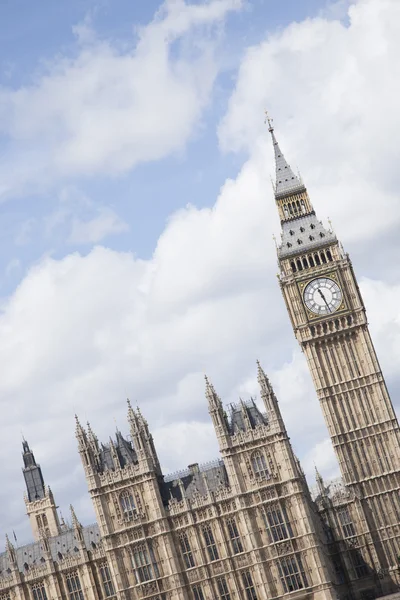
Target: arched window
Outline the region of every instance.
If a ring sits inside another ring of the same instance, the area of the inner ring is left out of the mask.
[[[268,479],[270,476],[267,466],[264,454],[259,451],[253,453],[251,460],[253,472],[256,478],[261,479]]]
[[[129,521],[133,519],[136,512],[136,508],[132,494],[128,490],[122,492],[120,496],[120,505],[122,510],[123,516],[125,520]]]

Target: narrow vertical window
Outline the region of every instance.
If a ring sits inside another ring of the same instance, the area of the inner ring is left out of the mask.
[[[355,574],[357,578],[361,578],[367,576],[369,573],[368,565],[366,563],[360,551],[359,550],[354,549],[350,551],[350,557],[351,561]]]
[[[231,597],[227,583],[225,578],[218,578],[217,581],[218,592],[220,600],[231,600]]]
[[[104,562],[100,564],[99,569],[101,579],[103,586],[104,594],[105,598],[109,598],[115,595],[114,587],[109,567],[107,563]]]
[[[242,578],[243,586],[246,596],[247,600],[258,600],[257,597],[252,578],[251,573],[248,571],[244,571],[246,572],[242,572]]]
[[[66,580],[67,588],[70,600],[84,600],[83,592],[82,591],[79,577],[77,571],[73,571],[66,574]]]
[[[182,555],[187,569],[194,567],[195,565],[189,541],[187,534],[184,532],[179,534],[179,539]]]
[[[344,538],[354,537],[356,534],[355,528],[350,515],[348,508],[343,508],[338,512],[338,516]]]
[[[227,528],[231,543],[232,549],[233,554],[237,554],[243,552],[243,547],[235,519],[232,518],[227,520]]]
[[[278,569],[280,576],[284,593],[291,592],[308,586],[307,579],[303,567],[300,555],[295,554],[281,559],[278,563]]]
[[[203,531],[203,535],[208,553],[209,557],[211,561],[218,560],[219,556],[214,537],[212,530],[210,525],[204,525],[202,531]]]
[[[258,479],[269,479],[270,475],[267,466],[264,454],[259,451],[257,451],[252,454],[251,460],[254,476]]]
[[[135,517],[136,509],[132,493],[126,490],[120,494],[120,504],[122,511],[123,516],[126,521],[131,521]]]
[[[194,600],[205,600],[202,587],[200,586],[202,585],[196,585],[192,587],[193,596]]]

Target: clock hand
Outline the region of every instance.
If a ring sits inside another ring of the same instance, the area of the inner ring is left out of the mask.
[[[325,303],[327,307],[329,312],[331,312],[331,310],[324,295],[320,289],[318,287],[318,290],[317,290],[321,297]]]

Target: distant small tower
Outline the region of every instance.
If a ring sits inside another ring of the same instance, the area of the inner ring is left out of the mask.
[[[40,465],[36,463],[34,455],[29,446],[28,442],[23,440],[23,459],[24,463],[23,472],[27,490],[24,498],[33,534],[35,541],[39,541],[43,535],[48,536],[54,536],[60,534],[61,530],[57,509],[52,492],[49,487],[46,487],[44,481]]]

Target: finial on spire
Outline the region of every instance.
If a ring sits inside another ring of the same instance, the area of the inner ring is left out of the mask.
[[[264,111],[265,117],[264,123],[267,124],[268,122],[268,128],[271,133],[274,131],[273,124],[273,120],[270,116],[267,110]]]

